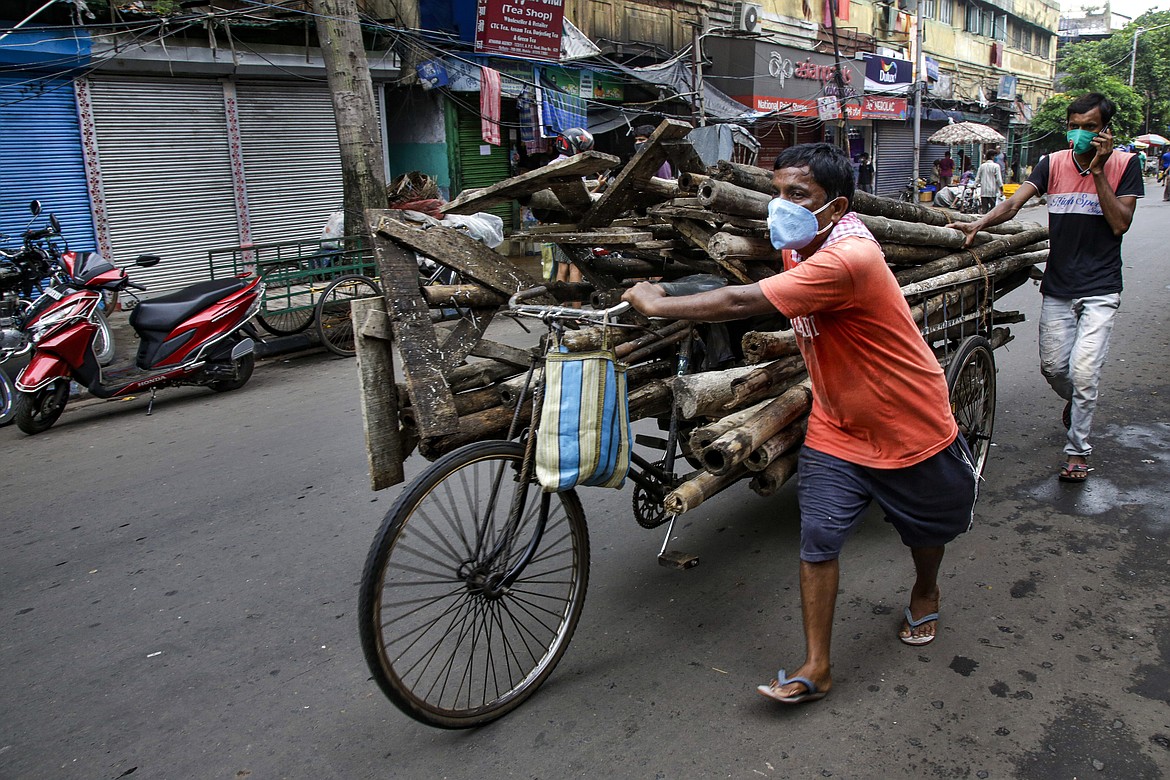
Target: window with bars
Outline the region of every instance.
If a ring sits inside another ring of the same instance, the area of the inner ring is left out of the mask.
[[[936,0],[921,0],[922,4],[922,15],[924,19],[936,19]]]
[[[1024,48],[1023,40],[1024,28],[1021,24],[1013,23],[1011,26],[1011,46],[1016,49],[1023,50]]]
[[[994,33],[994,22],[995,16],[993,12],[989,10],[984,10],[981,14],[980,34],[987,37],[993,37]]]

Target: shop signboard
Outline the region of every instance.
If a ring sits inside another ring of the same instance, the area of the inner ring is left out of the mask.
[[[475,52],[495,53],[543,61],[558,61],[560,57],[560,42],[563,25],[563,0],[477,0]]]
[[[540,67],[545,81],[552,83],[558,89],[571,95],[586,99],[603,100],[624,100],[624,86],[608,74],[586,69],[566,68],[548,65]]]
[[[868,53],[864,53],[865,74],[864,89],[867,94],[908,94],[913,80],[913,66],[910,61],[891,57],[884,57]]]

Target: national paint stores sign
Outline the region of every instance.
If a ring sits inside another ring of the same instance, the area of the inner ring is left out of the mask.
[[[560,42],[563,24],[563,0],[478,0],[475,46],[477,52],[502,54],[549,61],[558,61],[560,57]]]

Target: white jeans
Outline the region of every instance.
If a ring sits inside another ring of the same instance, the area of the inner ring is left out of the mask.
[[[1100,372],[1107,354],[1114,318],[1120,303],[1120,293],[1063,300],[1044,295],[1039,325],[1039,343],[1041,372],[1060,397],[1072,402],[1071,422],[1064,454],[1087,456],[1093,451],[1088,439],[1098,395]]]

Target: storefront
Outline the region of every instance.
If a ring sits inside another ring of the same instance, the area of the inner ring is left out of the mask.
[[[209,277],[208,250],[227,247],[318,238],[329,215],[341,207],[343,199],[341,161],[331,98],[326,85],[289,82],[206,79],[114,78],[96,76],[76,82],[83,130],[89,139],[86,162],[99,244],[120,263],[143,253],[159,254],[164,260],[156,268],[140,270],[137,276],[156,294]]]
[[[765,163],[783,149],[796,144],[826,140],[839,145],[838,133],[845,132],[849,139],[850,152],[855,156],[872,148],[874,120],[904,120],[907,108],[906,97],[879,94],[871,95],[865,92],[865,71],[862,63],[852,59],[837,61],[833,56],[764,42],[726,38],[713,38],[706,44],[706,53],[714,62],[706,78],[713,84],[762,116],[754,123],[754,132],[761,145],[760,160]],[[845,122],[839,120],[838,98],[844,98]]]
[[[10,33],[0,48],[0,141],[0,231],[18,239],[21,231],[30,219],[29,202],[38,198],[45,212],[52,212],[62,224],[62,233],[73,249],[91,251],[97,248],[87,188],[76,99],[68,66],[62,74],[63,62],[76,69],[88,64],[89,40],[85,34],[58,39],[53,32],[42,31],[34,33]]]

